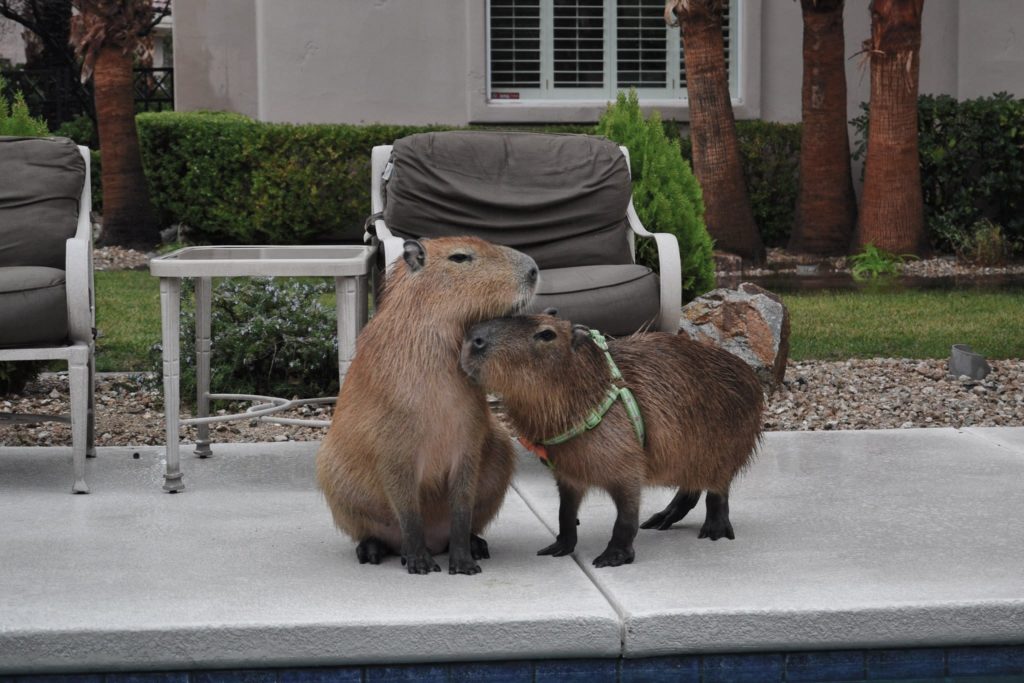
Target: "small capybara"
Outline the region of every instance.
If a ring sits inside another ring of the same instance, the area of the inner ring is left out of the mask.
[[[358,561],[378,565],[386,555],[399,553],[409,573],[424,574],[440,569],[431,554],[449,550],[449,573],[478,574],[476,559],[489,557],[486,544],[479,536],[500,508],[514,469],[515,455],[508,432],[491,416],[483,390],[459,370],[460,344],[468,327],[487,318],[518,312],[531,301],[538,282],[538,265],[525,254],[475,238],[451,237],[422,241],[406,240],[402,261],[397,262],[387,280],[382,304],[357,339],[357,351],[340,392],[332,422],[317,455],[317,478],[338,527],[356,540]]]
[[[672,334],[652,332],[606,342],[606,347],[623,377],[615,380],[606,354],[587,328],[549,315],[504,317],[475,325],[464,338],[461,367],[486,391],[498,394],[524,445],[548,460],[553,469],[560,496],[558,540],[537,554],[560,556],[573,552],[577,541],[577,510],[589,486],[605,489],[616,503],[617,517],[607,549],[593,561],[597,568],[632,563],[642,487],[646,484],[678,487],[678,492],[667,507],[644,523],[643,528],[668,529],[696,505],[702,491],[707,489],[706,518],[699,535],[703,538],[735,538],[729,518],[728,493],[733,478],[750,460],[760,441],[763,393],[753,369],[732,354]],[[639,406],[643,427],[630,418],[627,402],[608,391],[614,387],[628,387]],[[599,422],[593,416],[607,402],[611,406]],[[559,443],[570,430],[581,432]]]

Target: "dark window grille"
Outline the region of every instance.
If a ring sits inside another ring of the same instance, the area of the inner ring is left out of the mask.
[[[553,75],[555,87],[579,88],[604,86],[604,48],[605,36],[603,0],[554,0],[553,13]]]
[[[490,71],[492,89],[540,88],[540,0],[490,0]]]
[[[660,0],[617,0],[617,86],[621,88],[638,87],[649,87],[664,88],[667,84],[667,44],[664,17],[664,2]]]

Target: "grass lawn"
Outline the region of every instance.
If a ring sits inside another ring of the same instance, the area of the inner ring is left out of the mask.
[[[968,343],[988,358],[1024,358],[1024,293],[963,291],[835,292],[803,292],[782,296],[791,313],[790,357],[796,360],[874,357],[947,358],[952,343]],[[148,349],[160,340],[159,281],[146,271],[97,271],[97,325],[102,335],[98,342],[97,367],[98,371],[159,370],[148,358]]]
[[[1024,358],[1024,291],[999,292],[970,290],[950,291],[899,291],[811,292],[782,295],[791,315],[790,357],[795,360],[814,359],[844,359],[856,357],[947,358],[953,343],[969,343],[975,351],[989,358]]]

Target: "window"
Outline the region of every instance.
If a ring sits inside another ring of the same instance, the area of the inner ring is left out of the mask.
[[[665,0],[488,0],[488,96],[491,102],[514,100],[542,100],[605,101],[614,98],[618,91],[635,87],[642,98],[650,100],[686,100],[685,60],[679,38],[679,29],[665,26],[663,17]],[[732,6],[743,0],[726,1],[723,22],[726,61],[733,93],[738,80],[733,65],[737,63],[735,52],[736,12]]]

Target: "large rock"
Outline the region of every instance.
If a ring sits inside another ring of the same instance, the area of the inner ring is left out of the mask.
[[[790,324],[788,311],[777,295],[749,282],[744,282],[735,289],[720,288],[707,293],[683,307],[679,331],[694,340],[718,346],[738,356],[752,367],[766,388],[773,391],[783,380],[788,356]]]

